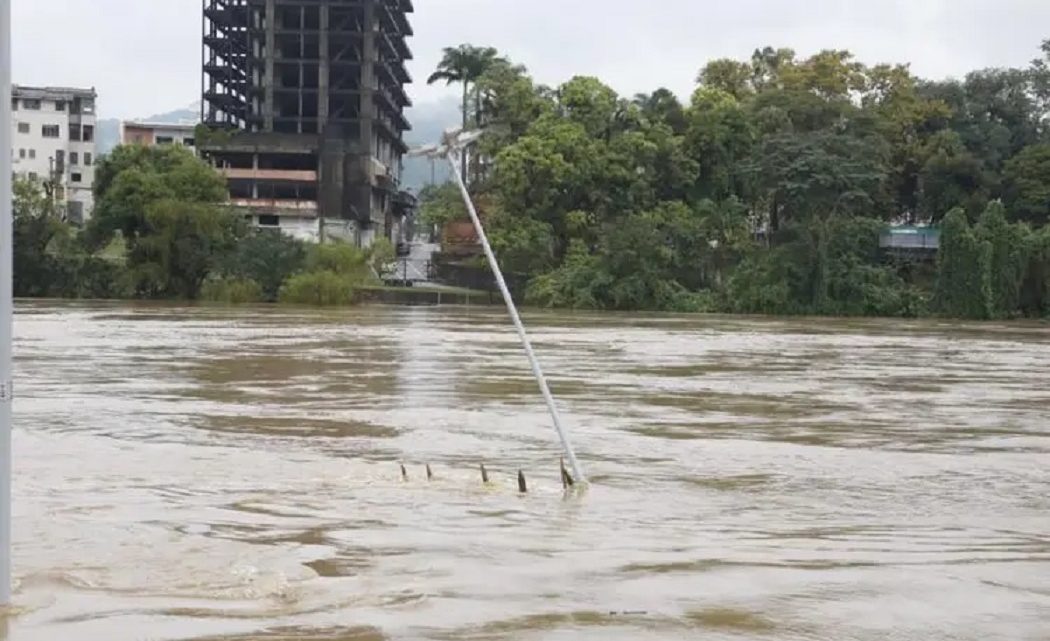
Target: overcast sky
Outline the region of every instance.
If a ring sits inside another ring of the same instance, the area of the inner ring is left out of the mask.
[[[914,71],[926,77],[960,76],[972,68],[1025,65],[1037,55],[1040,42],[1050,36],[1050,0],[415,0],[412,72],[417,82],[409,91],[420,105],[455,91],[440,87],[426,87],[425,80],[438,60],[443,46],[467,42],[494,46],[528,67],[540,81],[553,85],[575,74],[597,75],[625,95],[666,86],[685,96],[691,91],[695,74],[705,61],[718,57],[747,58],[756,46],[791,46],[804,55],[823,48],[849,48],[864,62],[912,62]],[[200,99],[201,0],[13,0],[15,82],[19,84],[95,86],[100,94],[100,112],[105,117],[142,117],[182,107]]]

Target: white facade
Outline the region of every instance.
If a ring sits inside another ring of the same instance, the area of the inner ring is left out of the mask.
[[[71,221],[79,223],[90,218],[94,203],[93,190],[97,157],[95,138],[96,134],[96,92],[92,89],[88,90],[67,88],[35,88],[15,85],[12,89],[12,119],[13,135],[12,144],[13,170],[15,174],[55,184],[54,196]]]

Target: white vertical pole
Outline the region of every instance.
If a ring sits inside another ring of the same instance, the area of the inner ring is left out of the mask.
[[[457,165],[454,150],[450,148],[447,157],[467,208],[487,258],[526,353],[560,439],[577,481],[584,483],[586,479],[581,468],[562,423],[556,404],[517,309],[508,288],[468,190]]]
[[[9,605],[11,600],[11,445],[12,411],[13,271],[12,166],[11,56],[11,0],[0,0],[0,606]]]

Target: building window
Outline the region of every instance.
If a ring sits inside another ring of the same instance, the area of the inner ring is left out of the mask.
[[[156,136],[156,145],[168,145],[173,144],[174,140],[173,137],[167,136]]]
[[[23,101],[23,105],[25,109],[30,110],[41,110],[41,101],[34,99],[27,99]]]
[[[183,141],[183,145],[188,147],[192,147],[195,146],[195,139],[193,138],[184,138]]]
[[[63,101],[56,101],[55,103],[55,107],[56,111],[62,112],[66,111],[67,102]]]
[[[76,183],[80,183],[82,180],[82,174],[78,173],[72,173],[71,176],[71,182]]]
[[[38,174],[35,172],[29,172],[28,176],[31,181],[37,181],[38,179]]]
[[[93,158],[91,153],[89,152],[85,152],[84,155],[84,165],[87,166],[91,166],[93,163]]]
[[[36,157],[36,150],[34,149],[29,149],[28,153],[29,157],[29,159],[35,159]]]
[[[94,142],[94,126],[90,125],[83,125],[83,142]]]
[[[56,150],[55,160],[58,165],[64,165],[65,161],[65,150]]]
[[[81,141],[81,126],[78,124],[69,124],[69,139],[72,141]]]
[[[275,215],[259,215],[258,220],[259,226],[274,227],[279,227],[280,223],[279,221],[279,217]]]
[[[17,98],[12,98],[11,103],[12,112],[13,111],[18,111],[19,106],[19,102]]]
[[[19,149],[19,158],[21,159],[25,159],[26,157],[26,151],[23,147],[23,149]]]
[[[29,134],[31,130],[29,123],[20,122],[18,125],[18,133],[23,134]]]
[[[60,138],[60,125],[42,125],[42,136],[45,138]]]
[[[70,165],[78,165],[79,163],[79,156],[78,152],[70,152]]]

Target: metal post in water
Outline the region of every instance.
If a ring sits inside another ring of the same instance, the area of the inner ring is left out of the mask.
[[[450,142],[446,151],[446,157],[451,167],[454,178],[460,189],[462,196],[487,258],[530,363],[567,457],[577,480],[585,484],[586,480],[563,425],[554,399],[539,362],[534,352],[529,338],[501,271],[465,182],[457,167],[454,147]],[[459,153],[466,153],[460,148]]]
[[[13,226],[12,207],[13,199],[12,176],[11,45],[11,0],[0,0],[0,607],[11,603],[11,441],[13,392],[12,381],[13,300]]]

